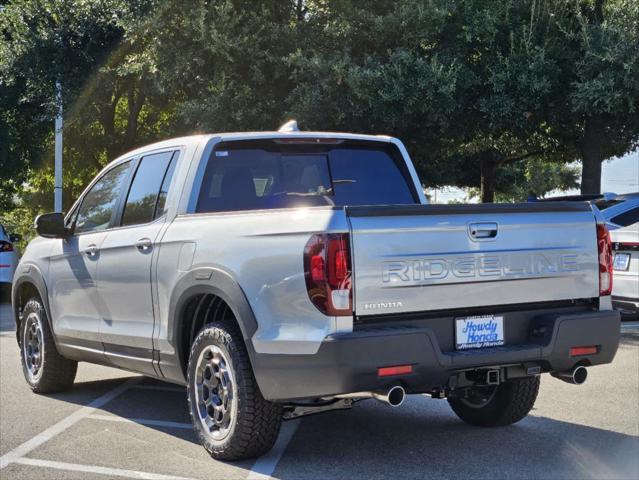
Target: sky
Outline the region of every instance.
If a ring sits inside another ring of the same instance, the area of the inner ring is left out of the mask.
[[[621,157],[607,160],[602,163],[602,192],[624,193],[635,192],[639,192],[639,150]],[[433,203],[447,203],[452,200],[463,201],[479,201],[476,199],[470,200],[466,199],[466,191],[455,187],[444,187],[436,190],[436,202],[434,197],[435,191],[429,189]],[[553,192],[553,195],[572,194],[578,194],[579,190],[572,190],[564,192]]]
[[[602,164],[602,192],[624,193],[639,192],[639,150],[622,157],[607,161]]]

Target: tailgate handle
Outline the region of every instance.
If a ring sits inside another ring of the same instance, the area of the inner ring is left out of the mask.
[[[469,224],[468,228],[470,237],[475,240],[479,240],[492,239],[496,237],[498,231],[498,227],[496,222],[485,222],[481,223],[473,223]]]

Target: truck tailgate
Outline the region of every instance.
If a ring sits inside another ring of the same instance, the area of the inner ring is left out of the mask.
[[[431,205],[364,207],[350,207],[346,209],[352,233],[355,314],[361,316],[438,310],[589,298],[598,296],[598,259],[595,217],[589,205],[581,202],[536,203],[493,205]]]

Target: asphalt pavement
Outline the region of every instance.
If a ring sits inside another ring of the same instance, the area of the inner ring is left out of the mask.
[[[8,304],[0,304],[0,478],[78,479],[139,478],[162,480],[169,478],[214,479],[277,479],[384,478],[471,478],[475,479],[584,478],[639,478],[639,323],[625,323],[622,328],[622,343],[613,364],[590,369],[587,383],[576,387],[544,375],[537,404],[527,418],[511,427],[484,429],[467,426],[457,419],[445,401],[420,396],[410,396],[402,407],[394,409],[371,400],[358,403],[351,411],[323,414],[285,423],[275,450],[258,460],[229,463],[213,461],[196,441],[189,424],[184,389],[114,369],[81,363],[73,390],[57,395],[35,395],[27,387],[23,379]]]

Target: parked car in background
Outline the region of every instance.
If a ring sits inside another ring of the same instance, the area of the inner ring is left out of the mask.
[[[634,319],[639,319],[639,193],[634,193],[616,196],[613,205],[603,209],[602,213],[607,221],[613,243],[614,259],[613,305],[623,312],[625,318]]]
[[[16,234],[8,234],[2,224],[0,224],[0,295],[4,294],[4,290],[8,290],[12,282],[13,277],[18,261],[18,255],[14,243],[20,240],[20,236]]]
[[[593,202],[598,209],[602,211],[614,206],[618,207],[617,209],[612,211],[611,215],[616,215],[637,206],[639,203],[639,192],[633,193],[618,194],[608,193],[603,194]],[[625,204],[622,207],[621,204]]]

